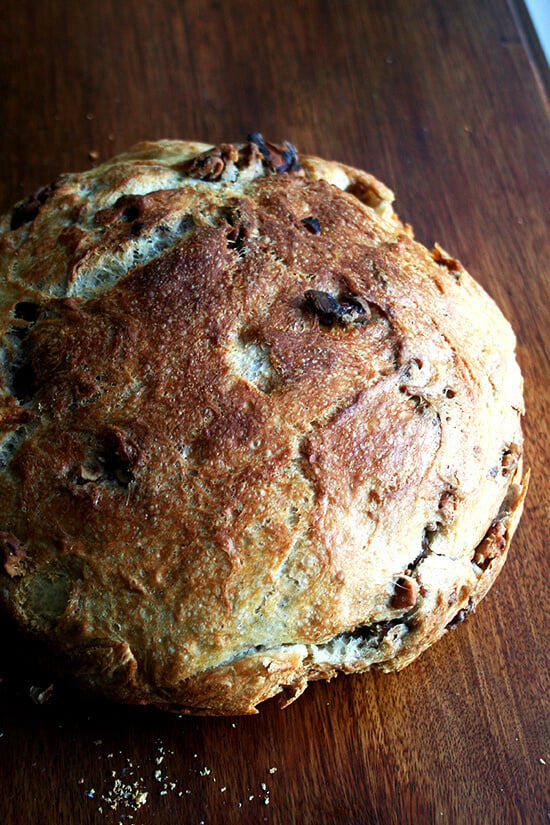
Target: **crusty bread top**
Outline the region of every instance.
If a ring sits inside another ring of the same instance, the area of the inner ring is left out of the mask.
[[[238,147],[164,141],[144,144],[88,172],[64,176],[10,211],[0,222],[0,546],[4,561],[0,599],[23,626],[61,649],[88,682],[116,698],[219,709],[210,687],[186,694],[181,685],[237,661],[253,662],[262,651],[296,650],[295,645],[323,645],[359,627],[394,623],[406,614],[417,631],[416,650],[395,648],[396,665],[415,656],[467,601],[486,560],[473,557],[520,476],[522,383],[514,355],[514,334],[496,306],[456,260],[436,246],[431,252],[416,242],[392,211],[392,193],[372,176],[337,163],[293,156],[293,149],[251,142]],[[258,697],[249,685],[250,710]]]

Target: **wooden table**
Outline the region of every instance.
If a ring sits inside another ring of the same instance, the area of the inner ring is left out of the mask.
[[[82,169],[144,138],[179,137],[209,141],[238,140],[256,128],[274,140],[291,139],[303,150],[369,169],[396,190],[399,215],[414,224],[418,238],[430,245],[434,239],[459,256],[498,302],[515,326],[526,385],[528,462],[534,473],[525,513],[504,572],[477,613],[401,674],[355,676],[313,686],[285,712],[269,702],[256,717],[224,719],[181,718],[141,709],[123,709],[55,692],[49,704],[34,704],[28,695],[34,674],[16,675],[7,652],[0,668],[0,822],[4,825],[79,825],[134,822],[158,825],[236,823],[304,824],[546,823],[550,820],[549,509],[550,300],[548,75],[521,8],[504,0],[237,0],[19,1],[5,5],[0,22],[0,205],[2,209],[63,171]],[[136,804],[142,791],[149,793],[142,807],[120,803],[114,812],[107,802],[127,792]]]

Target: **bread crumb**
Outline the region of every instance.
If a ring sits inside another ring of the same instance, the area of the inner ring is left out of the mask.
[[[138,781],[131,784],[124,784],[120,779],[116,779],[112,789],[103,796],[103,800],[114,810],[121,804],[131,809],[136,810],[141,807],[146,803],[148,795],[147,791],[143,790]]]
[[[277,768],[276,767],[273,767],[269,768],[269,773],[272,774],[276,773],[277,772]]]
[[[543,758],[539,758],[539,762],[544,765],[546,765],[547,764],[545,760]]]

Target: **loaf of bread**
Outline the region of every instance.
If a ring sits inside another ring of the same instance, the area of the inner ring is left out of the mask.
[[[374,668],[401,669],[472,611],[501,571],[528,485],[522,471],[522,378],[514,355],[515,335],[495,304],[456,259],[437,245],[431,251],[420,245],[392,210],[393,193],[368,173],[313,157],[298,157],[293,144],[273,145],[254,133],[244,144],[212,146],[175,140],[143,144],[85,173],[63,175],[0,218],[0,605],[75,683],[118,701],[198,714],[246,714],[277,693],[286,704],[303,692],[308,681]]]

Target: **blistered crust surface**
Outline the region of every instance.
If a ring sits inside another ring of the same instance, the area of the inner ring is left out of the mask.
[[[277,692],[290,702],[313,679],[375,667],[401,668],[466,615],[486,592],[503,564],[527,488],[521,474],[522,387],[512,330],[491,299],[448,253],[420,246],[392,212],[392,192],[369,174],[315,158],[295,158],[290,148],[251,142],[237,147],[167,141],[143,144],[89,172],[64,176],[17,206],[0,220],[0,601],[27,631],[48,641],[80,682],[119,700],[203,713],[246,713]]]

